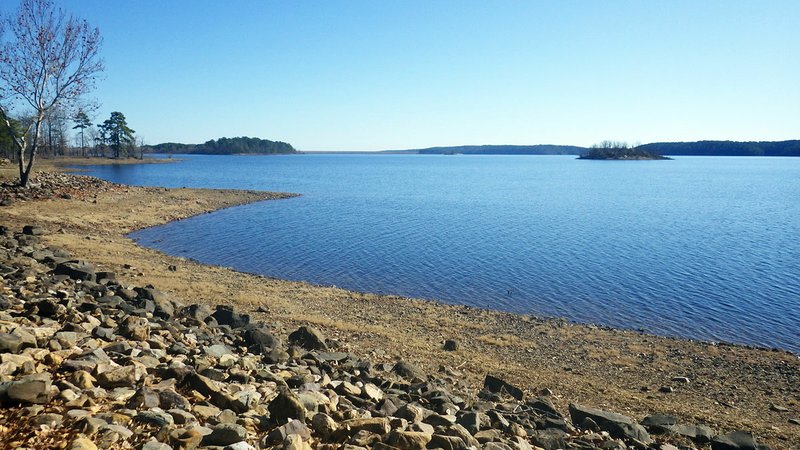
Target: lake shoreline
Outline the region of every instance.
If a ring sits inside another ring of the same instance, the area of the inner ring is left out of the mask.
[[[1,210],[5,221],[18,225],[34,222],[50,231],[45,240],[71,251],[75,255],[117,272],[124,282],[146,281],[178,297],[210,305],[230,303],[259,319],[274,322],[286,329],[310,323],[377,361],[393,361],[401,356],[432,372],[442,365],[459,368],[472,386],[478,386],[486,373],[498,374],[529,392],[551,389],[557,408],[566,412],[566,402],[579,402],[627,414],[639,419],[652,412],[670,413],[694,422],[701,421],[723,432],[739,429],[751,430],[778,448],[792,448],[793,442],[800,442],[800,426],[787,422],[800,414],[800,360],[789,352],[671,338],[615,329],[387,295],[378,295],[270,278],[202,264],[138,246],[126,235],[133,231],[232,206],[270,199],[287,198],[287,194],[227,190],[122,187],[81,198],[19,202]],[[445,339],[458,339],[459,350],[445,353],[441,348]],[[688,384],[672,380],[682,376],[691,379]],[[788,408],[788,412],[775,411],[774,404]],[[269,313],[256,311],[263,306]]]

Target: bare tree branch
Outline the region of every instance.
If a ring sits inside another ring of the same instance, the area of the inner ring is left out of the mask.
[[[26,186],[40,143],[40,136],[43,122],[57,109],[70,110],[82,95],[93,89],[96,76],[104,69],[103,62],[99,55],[102,39],[98,29],[90,26],[86,21],[74,18],[48,0],[22,0],[16,14],[0,18],[0,110],[6,119],[11,109],[21,102],[34,109],[34,120],[21,140],[6,122],[17,144],[20,167],[20,184]],[[2,31],[7,31],[9,35],[6,39]],[[24,163],[27,152],[28,163]]]

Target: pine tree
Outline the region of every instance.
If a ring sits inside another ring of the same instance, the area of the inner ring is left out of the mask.
[[[125,116],[120,112],[112,112],[110,118],[105,121],[99,126],[105,134],[105,137],[113,151],[114,158],[120,158],[123,148],[129,153],[133,148],[135,143],[135,139],[134,135],[135,131],[128,127]]]
[[[81,156],[85,156],[84,131],[87,128],[93,126],[89,118],[84,111],[80,111],[74,116],[73,121],[76,125],[72,129],[80,129],[80,136]]]

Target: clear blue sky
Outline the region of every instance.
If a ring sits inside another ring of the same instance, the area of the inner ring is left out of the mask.
[[[462,1],[147,1],[63,0],[62,6],[99,27],[104,38],[105,75],[94,95],[104,105],[94,122],[101,122],[113,110],[123,111],[132,127],[151,144],[169,141],[196,143],[222,136],[253,136],[290,142],[300,150],[371,150],[469,144],[590,144],[606,139],[641,142],[713,139],[748,140],[800,139],[800,1]],[[3,0],[1,10],[17,6],[15,1]]]

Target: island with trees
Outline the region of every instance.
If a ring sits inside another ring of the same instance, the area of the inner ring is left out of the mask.
[[[645,150],[640,146],[631,146],[624,142],[612,141],[604,141],[599,144],[593,145],[588,151],[581,153],[578,159],[591,160],[667,160],[672,159],[654,152]]]
[[[153,153],[182,154],[236,155],[237,154],[292,154],[298,152],[290,143],[275,141],[253,137],[236,137],[232,138],[222,137],[218,139],[213,139],[201,144],[165,143],[148,146],[148,151]]]

